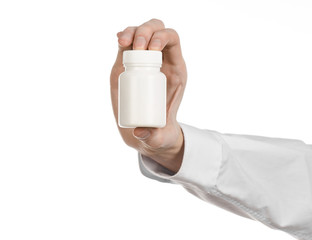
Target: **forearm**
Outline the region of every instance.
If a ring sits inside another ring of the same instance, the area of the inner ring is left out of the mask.
[[[178,172],[173,175],[167,172],[151,159],[139,156],[140,163],[145,172],[145,176],[164,182],[178,183],[185,187],[188,191],[202,199],[242,216],[257,220],[273,228],[283,230],[299,239],[310,240],[312,236],[311,178],[312,168],[312,147],[299,140],[272,138],[257,136],[229,134],[222,134],[214,131],[198,129],[181,123],[185,140],[184,145],[184,153],[182,163]]]

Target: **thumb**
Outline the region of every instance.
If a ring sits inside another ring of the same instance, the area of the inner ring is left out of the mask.
[[[142,127],[138,127],[133,130],[133,136],[138,139],[138,140],[143,141],[147,140],[151,134],[151,130],[150,132],[149,128]]]

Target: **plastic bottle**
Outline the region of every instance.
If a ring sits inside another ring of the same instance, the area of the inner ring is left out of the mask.
[[[166,125],[166,77],[160,70],[162,62],[162,51],[142,50],[130,50],[123,52],[123,63],[126,70],[119,76],[118,105],[118,123],[121,128],[150,127],[161,128]]]

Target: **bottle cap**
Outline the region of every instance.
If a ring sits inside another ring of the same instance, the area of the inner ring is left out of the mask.
[[[162,63],[162,53],[161,51],[149,50],[127,50],[123,52],[123,64],[154,64],[161,65]]]

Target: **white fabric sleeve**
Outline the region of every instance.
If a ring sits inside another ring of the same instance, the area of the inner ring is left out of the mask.
[[[239,215],[259,221],[272,228],[281,230],[290,234],[294,237],[301,240],[312,240],[312,145],[308,145],[299,140],[286,139],[234,134],[222,134],[215,131],[199,129],[179,122],[184,135],[184,154],[181,167],[175,175],[151,159],[139,153],[139,161],[141,172],[147,177],[164,182],[174,183],[182,185],[187,191],[204,200]]]

